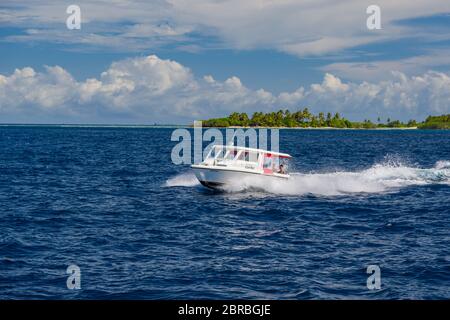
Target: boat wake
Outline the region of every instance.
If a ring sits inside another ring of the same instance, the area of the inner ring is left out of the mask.
[[[226,192],[233,192],[252,191],[256,190],[274,194],[295,195],[313,194],[316,195],[329,196],[355,194],[362,193],[374,193],[393,192],[404,187],[417,185],[444,184],[450,185],[450,161],[438,161],[433,168],[420,168],[404,165],[400,162],[390,160],[361,171],[352,172],[346,171],[340,171],[324,173],[292,173],[289,180],[275,180],[270,182],[257,176],[242,180],[234,185],[227,186],[224,190]],[[186,187],[192,187],[200,184],[193,173],[184,173],[167,180],[164,186],[171,187],[181,186]]]

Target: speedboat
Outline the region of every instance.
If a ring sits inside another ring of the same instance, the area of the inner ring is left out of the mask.
[[[285,161],[292,157],[288,154],[265,150],[235,146],[214,145],[208,153],[204,161],[198,164],[190,165],[200,183],[205,186],[212,189],[222,189],[227,186],[239,185],[244,183],[250,186],[253,182],[262,183],[268,183],[273,180],[282,180],[289,179],[289,174],[285,171],[286,166]]]

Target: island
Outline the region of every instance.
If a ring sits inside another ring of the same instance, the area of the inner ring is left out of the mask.
[[[438,116],[429,116],[422,123],[415,120],[410,120],[405,123],[401,121],[388,119],[383,123],[379,117],[376,122],[366,119],[361,122],[350,121],[338,113],[333,114],[329,112],[325,115],[322,111],[316,115],[312,114],[307,107],[303,109],[292,113],[288,110],[280,110],[276,112],[262,113],[264,112],[256,112],[250,117],[245,113],[234,112],[227,117],[221,118],[214,118],[202,121],[203,127],[266,127],[289,128],[323,128],[376,129],[402,128],[409,129],[450,129],[450,114]]]

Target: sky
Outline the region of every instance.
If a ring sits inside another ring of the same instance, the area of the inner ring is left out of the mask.
[[[3,0],[0,4],[0,123],[165,124],[186,124],[196,120],[226,116],[232,112],[266,112],[288,109],[294,112],[307,106],[313,112],[337,112],[351,120],[377,119],[422,120],[428,116],[450,113],[450,1],[446,0],[343,0],[171,0],[55,1],[15,1]],[[65,23],[69,16],[65,9],[71,4],[79,5],[81,15],[81,29],[68,29]],[[373,3],[380,8],[381,29],[369,29],[366,22],[371,15],[366,10]]]

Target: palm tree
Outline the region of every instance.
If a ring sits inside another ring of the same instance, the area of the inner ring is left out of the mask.
[[[325,119],[324,114],[325,113],[321,112],[319,114],[319,124],[320,126],[324,126],[325,122]]]
[[[249,118],[247,114],[245,113],[241,113],[239,116],[239,120],[241,125],[244,126],[248,126],[249,124]]]
[[[327,120],[326,118],[327,126],[329,126],[330,128],[332,119],[332,115],[329,111],[327,114]]]
[[[308,109],[309,108],[305,107],[302,113],[303,113],[303,120],[304,118],[307,122],[310,118],[311,120],[311,114]]]

